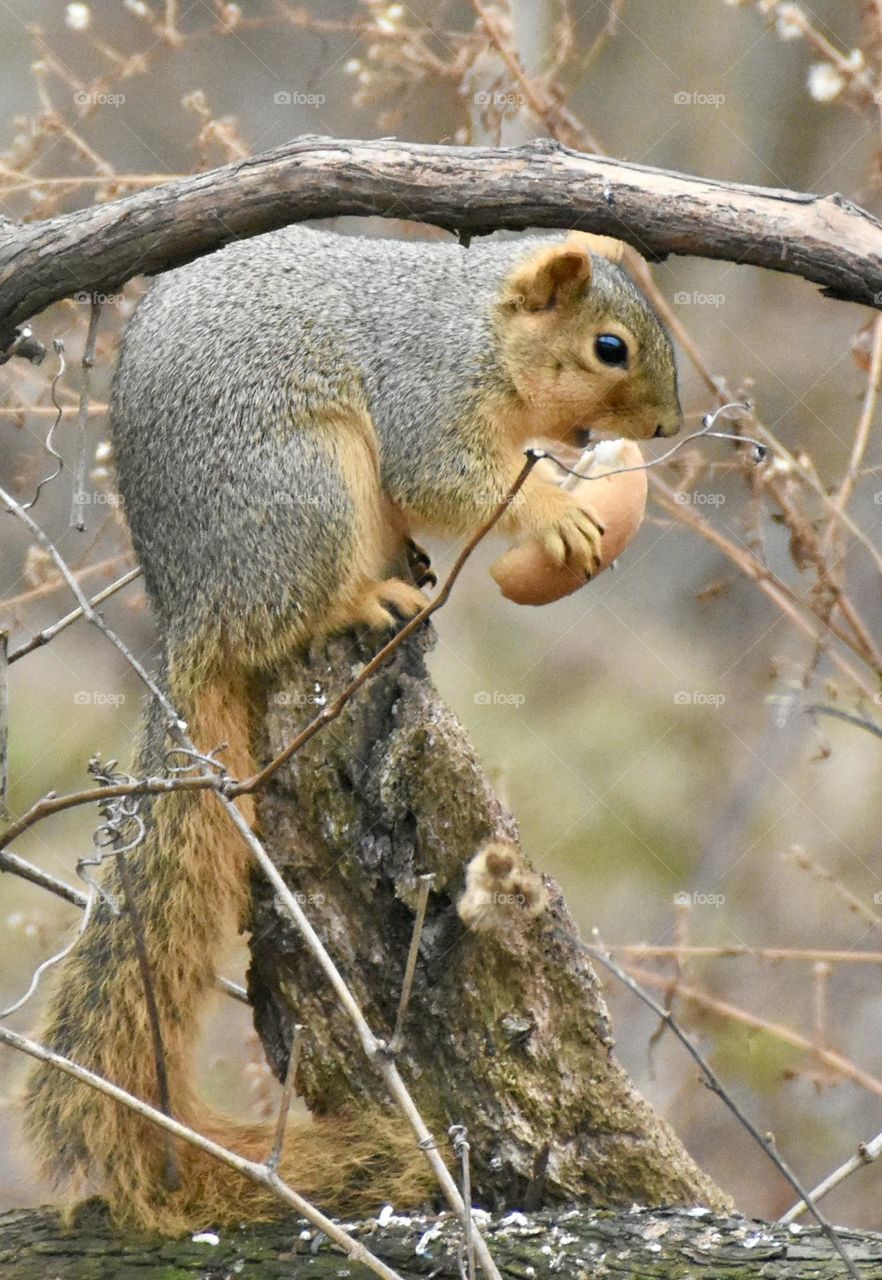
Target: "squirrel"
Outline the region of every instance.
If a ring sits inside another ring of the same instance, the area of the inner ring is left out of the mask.
[[[224,765],[238,779],[257,772],[253,742],[262,678],[295,652],[341,628],[392,629],[427,603],[417,585],[388,573],[413,530],[469,535],[497,509],[521,470],[527,440],[581,443],[586,427],[636,439],[673,435],[682,424],[672,339],[646,299],[618,263],[619,243],[575,231],[490,240],[467,247],[453,241],[399,241],[293,226],[237,242],[158,277],[126,326],[112,388],[110,417],[117,481],[162,643],[158,679],[201,752],[225,743]],[[154,982],[173,1115],[247,1157],[263,1160],[272,1146],[272,1131],[212,1114],[190,1082],[190,1060],[203,999],[216,983],[215,959],[226,931],[247,919],[250,855],[240,834],[209,791],[175,792],[142,799],[145,835],[128,860]],[[28,1078],[26,1126],[44,1170],[75,1199],[97,1190],[118,1222],[175,1234],[202,1225],[273,1216],[280,1208],[271,1193],[46,1064]],[[54,1049],[159,1107],[156,1066],[132,928],[102,900],[59,977],[45,1018],[44,1040]],[[339,1213],[372,1211],[384,1200],[415,1207],[430,1198],[431,1174],[406,1123],[391,1113],[356,1113],[290,1122],[279,1172],[298,1192]],[[551,557],[591,576],[603,532],[570,495],[534,472],[498,522],[504,535],[537,537]],[[172,745],[162,709],[149,698],[141,729],[137,776],[163,771]],[[104,876],[109,896],[121,896],[112,858]],[[237,800],[246,821],[255,823],[253,798]],[[166,1162],[173,1141],[178,1177]]]

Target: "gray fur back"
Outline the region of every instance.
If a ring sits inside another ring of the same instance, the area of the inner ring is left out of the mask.
[[[251,613],[249,625],[275,627],[284,619],[326,608],[342,558],[353,554],[351,498],[342,476],[331,467],[311,425],[328,405],[369,409],[379,437],[383,485],[390,496],[417,508],[432,503],[431,487],[440,475],[465,488],[481,475],[480,457],[470,458],[457,426],[477,393],[508,384],[496,351],[490,313],[502,279],[517,259],[536,246],[537,237],[475,242],[468,250],[456,243],[365,238],[293,226],[231,245],[158,278],[127,326],[112,391],[111,420],[119,483],[138,555],[145,567],[148,590],[171,638],[189,614],[223,630],[228,612]],[[603,261],[595,273],[598,285],[621,273]]]

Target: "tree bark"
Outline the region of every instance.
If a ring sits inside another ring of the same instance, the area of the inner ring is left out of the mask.
[[[483,1228],[502,1275],[513,1277],[602,1277],[612,1280],[740,1280],[761,1276],[768,1280],[840,1280],[844,1268],[827,1241],[814,1226],[796,1229],[744,1219],[670,1210],[613,1213],[572,1209],[493,1219]],[[240,1276],[247,1280],[293,1280],[302,1275],[314,1280],[339,1280],[340,1275],[369,1276],[367,1271],[344,1260],[302,1220],[294,1218],[222,1232],[217,1244],[188,1238],[177,1242],[154,1237],[122,1235],[111,1230],[101,1209],[89,1206],[70,1230],[63,1229],[54,1210],[20,1210],[0,1216],[0,1280],[214,1280]],[[405,1280],[459,1280],[460,1227],[448,1217],[398,1216],[381,1229],[375,1219],[346,1226]],[[859,1274],[873,1280],[882,1274],[882,1235],[839,1230]]]
[[[822,196],[700,178],[577,152],[545,138],[511,149],[306,137],[265,153],[206,172],[174,180],[115,201],[27,225],[0,219],[0,352],[13,340],[16,327],[52,303],[77,292],[111,293],[135,274],[155,274],[214,250],[233,239],[254,235],[300,220],[345,215],[377,215],[428,222],[464,236],[529,227],[577,227],[623,239],[648,255],[688,254],[751,264],[805,277],[834,297],[882,307],[882,223],[840,195]]]
[[[412,929],[420,874],[434,876],[399,1065],[437,1139],[446,1147],[449,1125],[468,1127],[474,1203],[491,1209],[532,1208],[575,1200],[603,1205],[698,1203],[727,1209],[728,1199],[696,1166],[671,1130],[636,1092],[614,1058],[607,1010],[596,977],[582,953],[551,930],[576,931],[556,884],[549,880],[550,909],[534,920],[514,905],[493,930],[469,931],[456,914],[466,865],[488,838],[513,839],[516,825],[492,792],[462,727],[437,695],[425,669],[425,650],[434,635],[429,628],[411,638],[335,720],[293,757],[258,804],[265,844],[346,978],[378,1036],[391,1038]],[[381,1084],[367,1067],[348,1020],[264,878],[255,874],[249,990],[259,1032],[276,1073],[284,1075],[295,1022],[304,1026],[296,1085],[312,1110],[320,1112],[361,1105],[367,1097],[385,1100]],[[267,689],[267,753],[274,756],[376,650],[377,638],[344,636],[285,673]]]

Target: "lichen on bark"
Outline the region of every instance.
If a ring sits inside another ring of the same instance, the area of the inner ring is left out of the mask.
[[[755,1280],[841,1280],[843,1264],[818,1228],[762,1223],[735,1215],[715,1216],[706,1211],[569,1209],[481,1220],[481,1226],[502,1275],[532,1280],[562,1276],[583,1280]],[[366,1280],[372,1273],[348,1261],[302,1219],[290,1218],[172,1241],[156,1236],[124,1234],[113,1230],[101,1205],[93,1202],[71,1227],[64,1228],[55,1210],[18,1210],[0,1216],[0,1280],[217,1280],[240,1276],[252,1280],[340,1280],[341,1275]],[[461,1280],[461,1225],[450,1215],[406,1214],[393,1217],[381,1227],[375,1218],[345,1225],[405,1280]],[[882,1235],[839,1229],[859,1276],[874,1280],[882,1273]]]

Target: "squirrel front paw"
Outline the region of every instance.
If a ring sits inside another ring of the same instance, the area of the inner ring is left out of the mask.
[[[605,530],[598,518],[572,502],[558,512],[549,523],[537,531],[537,537],[550,559],[557,565],[565,565],[574,571],[584,573],[586,578],[591,578],[601,565],[601,537]]]

